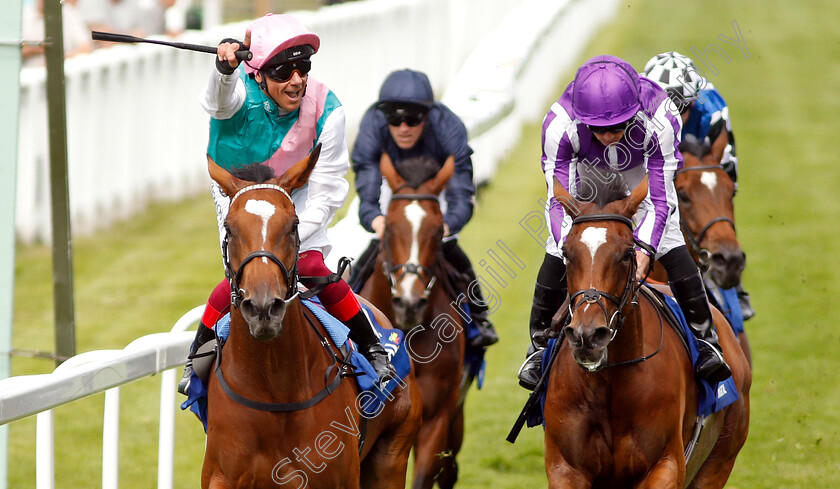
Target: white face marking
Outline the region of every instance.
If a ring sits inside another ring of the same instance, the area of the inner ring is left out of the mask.
[[[715,187],[717,183],[717,177],[715,172],[708,171],[702,173],[700,179],[701,183],[705,185],[713,192]]]
[[[247,201],[245,205],[245,211],[257,216],[261,218],[262,222],[262,226],[261,230],[263,242],[265,242],[267,234],[267,227],[269,219],[274,215],[275,211],[274,205],[264,200],[252,200]],[[263,261],[267,261],[264,257]]]
[[[593,261],[598,248],[606,242],[606,235],[607,229],[600,227],[589,227],[582,232],[581,237],[581,241],[588,247]]]
[[[425,211],[418,202],[413,202],[404,208],[404,212],[406,217],[412,228],[412,237],[410,255],[407,263],[419,264],[419,247],[417,235],[423,220],[426,215]],[[402,283],[402,289],[404,294],[410,293],[415,282],[418,278],[416,274],[409,274],[404,276]]]

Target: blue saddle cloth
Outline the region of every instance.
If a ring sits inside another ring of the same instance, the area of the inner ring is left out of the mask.
[[[707,380],[695,379],[698,385],[698,415],[707,416],[724,408],[738,399],[738,394],[734,381],[731,377],[713,386]],[[660,294],[669,308],[677,319],[687,341],[691,363],[694,367],[699,357],[698,343],[688,325],[684,315],[676,300],[672,297]],[[539,395],[539,409],[532,409],[527,418],[526,423],[529,428],[542,424],[544,427],[544,414],[546,389],[542,389]],[[556,339],[550,339],[542,357],[542,367],[544,373],[548,367],[548,361],[554,348],[560,348]],[[735,299],[737,304],[737,295]]]
[[[735,288],[723,289],[718,286],[709,280],[704,280],[710,297],[713,301],[715,306],[722,312],[732,327],[736,335],[741,334],[745,332],[743,315],[738,297],[738,293]]]
[[[365,393],[356,398],[362,401],[356,405],[363,415],[369,418],[378,414],[385,402],[393,397],[392,393],[397,386],[404,385],[403,379],[408,375],[411,367],[407,350],[403,345],[404,334],[400,330],[383,328],[376,320],[372,312],[365,304],[361,306],[377,329],[379,334],[381,343],[388,353],[392,363],[398,374],[399,380],[390,380],[384,386],[373,384],[377,377],[375,371],[366,358],[358,352],[355,344],[348,340],[349,328],[337,319],[324,310],[317,298],[301,301],[316,317],[322,323],[330,338],[338,348],[347,343],[350,347],[350,363],[356,367],[356,372],[363,374],[354,377],[361,391]],[[206,387],[199,377],[193,373],[188,389],[188,398],[181,405],[182,410],[190,409],[202,422],[205,430],[207,430],[207,394]],[[228,314],[219,320],[216,326],[216,335],[222,343],[228,338],[230,325],[230,316]]]

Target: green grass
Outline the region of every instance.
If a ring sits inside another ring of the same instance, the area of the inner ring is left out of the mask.
[[[840,172],[831,149],[840,103],[840,47],[835,32],[840,5],[828,2],[670,2],[652,0],[622,4],[619,18],[603,30],[579,61],[599,53],[619,54],[640,70],[650,56],[671,49],[690,55],[692,46],[701,51],[714,42],[732,57],[730,64],[711,54],[719,74],[710,78],[729,102],[741,164],[736,209],[739,236],[748,256],[745,282],[759,315],[747,324],[755,360],[750,435],[727,486],[731,488],[840,488],[840,410],[838,310],[833,305],[840,294],[840,268],[833,263],[840,201],[834,195]],[[492,315],[503,339],[489,351],[485,387],[468,395],[466,437],[460,457],[462,489],[545,487],[541,429],[526,430],[514,446],[503,440],[526,395],[516,384],[515,374],[524,353],[533,282],[544,252],[518,224],[545,192],[539,169],[539,127],[525,127],[520,145],[503,164],[495,183],[482,190],[473,220],[461,236],[480,276],[488,274],[478,263],[502,239],[527,265],[504,287],[498,287],[501,307]],[[214,216],[208,195],[181,203],[156,206],[134,220],[91,238],[77,238],[74,243],[78,351],[121,347],[140,335],[167,330],[182,313],[203,301],[221,275]],[[97,487],[100,481],[102,395],[56,410],[57,487]],[[19,246],[16,264],[14,347],[51,351],[53,344],[49,249]],[[144,488],[155,486],[158,379],[148,379],[124,389],[121,487]],[[204,437],[199,423],[184,413],[177,415],[176,487],[197,487]],[[34,418],[11,424],[10,488],[34,486]],[[14,374],[51,371],[51,361],[14,358]],[[739,24],[750,58],[717,36],[734,37],[732,19]],[[566,86],[571,72],[557,86]]]

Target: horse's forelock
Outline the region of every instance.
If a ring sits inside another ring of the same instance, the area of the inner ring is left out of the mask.
[[[424,155],[420,156],[407,158],[395,162],[394,167],[398,174],[405,179],[407,184],[411,187],[416,188],[436,175],[441,167],[440,163],[431,157]]]
[[[240,167],[235,168],[230,172],[233,176],[242,180],[258,183],[263,183],[275,177],[273,169],[266,165],[259,163],[253,163]]]
[[[687,153],[696,156],[699,160],[711,153],[712,149],[710,145],[706,144],[690,134],[685,136],[684,140],[680,142],[679,149],[681,153]]]
[[[588,167],[582,167],[580,172],[582,177],[587,177],[578,185],[578,196],[580,200],[596,204],[599,208],[603,208],[608,204],[612,202],[625,199],[630,194],[630,188],[622,175],[618,172],[608,173],[598,170],[598,175],[592,174],[586,175],[591,172],[585,169]],[[586,182],[585,186],[581,183]]]

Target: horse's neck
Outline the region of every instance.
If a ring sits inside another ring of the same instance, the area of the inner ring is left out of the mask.
[[[642,321],[642,307],[648,306],[645,299],[641,297],[641,293],[637,292],[636,299],[639,303],[639,305],[628,308],[629,312],[624,318],[620,329],[615,338],[610,344],[609,348],[610,354],[610,363],[615,363],[632,360],[642,357],[652,352],[646,350],[651,341],[646,341],[654,336],[658,338],[659,331],[651,327],[646,328]]]
[[[320,343],[304,317],[303,308],[297,301],[289,305],[283,320],[283,330],[278,336],[270,340],[258,340],[251,335],[246,322],[238,311],[232,312],[230,334],[224,348],[223,358],[227,372],[230,368],[237,373],[252,380],[255,386],[265,385],[271,388],[290,380],[303,384],[302,379],[308,378],[311,371],[326,356]]]

